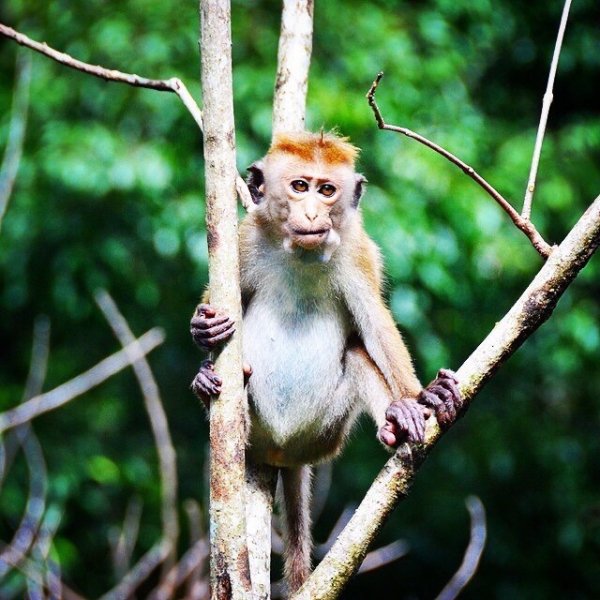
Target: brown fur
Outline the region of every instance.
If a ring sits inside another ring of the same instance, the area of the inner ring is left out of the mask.
[[[269,155],[279,153],[288,154],[305,161],[319,161],[331,165],[344,165],[353,166],[360,150],[348,142],[348,138],[340,137],[334,134],[322,132],[319,136],[311,133],[278,134],[275,139],[269,151]]]

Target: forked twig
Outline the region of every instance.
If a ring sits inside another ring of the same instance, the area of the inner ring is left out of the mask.
[[[477,183],[494,199],[509,216],[513,222],[530,240],[533,246],[543,258],[548,258],[552,251],[552,247],[545,241],[530,220],[521,216],[503,196],[470,166],[448,151],[426,138],[409,129],[386,124],[375,101],[375,93],[384,73],[380,72],[374,81],[366,96],[372,109],[379,128],[385,130],[397,132],[417,141],[435,151],[460,168],[463,172]]]

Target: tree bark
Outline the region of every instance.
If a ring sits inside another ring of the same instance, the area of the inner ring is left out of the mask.
[[[251,591],[247,552],[244,495],[245,465],[245,403],[241,351],[241,301],[239,271],[234,118],[233,107],[230,2],[223,0],[200,0],[201,42],[206,202],[206,219],[209,261],[209,279],[211,302],[217,309],[225,311],[237,324],[237,331],[216,359],[216,369],[222,377],[223,385],[220,396],[211,403],[210,420],[210,528],[211,550],[211,597],[218,600],[246,598]]]

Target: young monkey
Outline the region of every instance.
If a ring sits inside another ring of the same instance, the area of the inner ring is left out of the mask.
[[[252,371],[248,383],[250,428],[246,451],[252,460],[281,468],[287,529],[286,578],[290,594],[298,589],[310,573],[310,465],[336,456],[357,416],[366,409],[378,427],[378,439],[392,449],[406,441],[423,442],[426,420],[433,411],[442,427],[453,423],[462,404],[454,373],[442,369],[435,380],[424,390],[415,374],[411,359],[382,296],[382,265],[379,250],[364,231],[359,205],[366,179],[353,169],[358,149],[334,134],[297,133],[277,136],[266,157],[250,166],[249,186],[256,209],[245,217],[240,228],[241,283],[243,307],[243,354]],[[234,334],[234,322],[207,304],[199,304],[191,321],[191,333],[197,345],[208,352]],[[202,365],[191,387],[208,404],[209,397],[220,394],[221,380],[208,359]]]

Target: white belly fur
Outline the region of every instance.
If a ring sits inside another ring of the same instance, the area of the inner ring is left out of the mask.
[[[261,431],[260,438],[270,437],[273,444],[283,448],[288,440],[300,433],[307,446],[315,442],[333,420],[341,420],[348,411],[349,400],[346,394],[334,394],[343,376],[343,355],[348,332],[348,318],[335,298],[302,299],[270,293],[268,297],[260,297],[260,290],[248,305],[244,319],[243,358],[253,369],[249,382],[249,393],[252,409],[252,427]],[[256,441],[251,431],[250,446]]]

